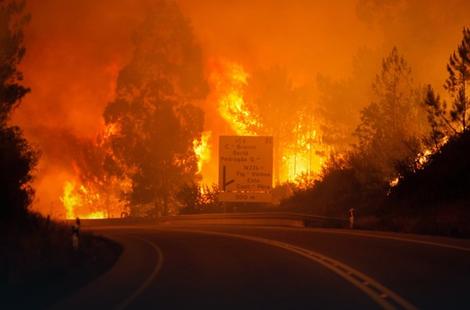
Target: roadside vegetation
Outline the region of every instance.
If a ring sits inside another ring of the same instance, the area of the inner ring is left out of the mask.
[[[282,202],[283,208],[324,215],[346,217],[348,208],[357,208],[358,228],[389,229],[398,231],[470,237],[470,170],[469,161],[470,155],[469,108],[468,87],[470,80],[470,28],[464,28],[462,41],[450,57],[447,67],[448,77],[444,85],[444,101],[431,86],[424,87],[413,83],[411,67],[395,47],[383,61],[382,68],[372,85],[373,101],[362,110],[360,123],[355,131],[356,141],[348,152],[332,156],[323,170],[321,178],[308,185],[294,188],[294,194]]]
[[[0,287],[3,305],[13,308],[27,308],[32,307],[36,309],[47,308],[62,298],[96,278],[114,265],[122,250],[119,245],[111,241],[89,233],[81,233],[79,250],[73,250],[71,239],[71,227],[66,223],[59,223],[51,221],[37,214],[30,213],[20,220],[3,223],[0,231],[1,235],[0,273],[1,277]]]
[[[34,194],[31,183],[39,156],[39,151],[30,145],[24,137],[20,128],[9,124],[12,113],[22,100],[31,90],[23,84],[23,76],[18,67],[26,51],[23,42],[23,29],[31,17],[25,13],[25,1],[2,1],[0,5],[0,288],[2,299],[2,305],[9,305],[13,308],[21,308],[26,305],[34,305],[34,309],[47,306],[72,289],[81,286],[112,266],[121,252],[120,247],[112,242],[86,233],[81,235],[81,241],[78,250],[73,250],[71,228],[66,224],[53,221],[29,210]]]

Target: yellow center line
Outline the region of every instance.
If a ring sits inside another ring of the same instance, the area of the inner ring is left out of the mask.
[[[415,309],[417,308],[408,301],[369,276],[341,262],[314,251],[303,248],[287,243],[275,240],[236,234],[220,232],[181,228],[168,228],[158,228],[155,230],[168,231],[186,232],[229,237],[253,241],[284,249],[302,256],[321,265],[334,272],[352,284],[366,294],[380,306],[384,309],[395,309],[399,308],[406,309]]]

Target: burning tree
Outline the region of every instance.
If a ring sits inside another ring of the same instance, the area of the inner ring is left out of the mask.
[[[109,144],[109,140],[113,134],[113,130],[112,126],[108,126],[105,131],[99,134],[96,139],[83,138],[79,138],[71,134],[62,134],[67,142],[67,147],[73,154],[69,169],[73,170],[73,175],[64,182],[63,193],[60,198],[65,210],[65,217],[69,219],[74,219],[75,217],[86,218],[95,218],[118,217],[127,211],[127,204],[121,200],[122,194],[128,192],[130,183],[128,179],[122,175],[118,176],[110,171],[113,171],[113,155]]]
[[[33,191],[29,184],[32,178],[31,171],[37,161],[37,153],[32,149],[24,138],[19,127],[8,125],[11,113],[18,105],[20,101],[30,90],[22,84],[23,77],[17,68],[25,53],[25,49],[23,45],[23,27],[29,21],[29,16],[24,14],[25,1],[5,1],[0,4],[0,172],[0,219],[24,215],[31,202]]]
[[[203,111],[193,104],[207,95],[208,87],[203,72],[201,51],[193,36],[190,26],[174,2],[159,1],[153,11],[151,11],[136,33],[134,39],[135,48],[131,61],[120,71],[117,82],[117,92],[115,100],[109,103],[104,113],[106,125],[115,125],[116,131],[109,140],[113,155],[111,159],[110,171],[115,174],[127,177],[132,181],[132,189],[126,198],[132,207],[131,211],[136,214],[143,210],[136,206],[153,205],[152,212],[166,214],[169,210],[170,203],[180,187],[184,184],[193,182],[197,177],[197,158],[194,151],[194,140],[200,139],[203,127]]]

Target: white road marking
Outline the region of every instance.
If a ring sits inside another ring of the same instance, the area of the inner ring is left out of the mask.
[[[440,242],[429,241],[417,239],[396,236],[383,234],[378,233],[378,234],[364,232],[348,231],[343,231],[323,229],[313,228],[306,231],[325,233],[334,234],[339,234],[355,236],[383,239],[393,240],[412,243],[421,244],[439,247],[446,248],[468,252],[470,252],[470,248],[461,246],[448,244]]]
[[[138,289],[133,292],[130,296],[123,301],[117,306],[114,308],[117,310],[122,310],[129,306],[133,302],[135,298],[143,292],[152,282],[156,277],[161,269],[164,260],[162,251],[158,246],[151,242],[147,240],[142,238],[134,237],[136,239],[143,241],[149,245],[154,249],[158,256],[158,260],[152,272],[141,285]]]
[[[291,231],[314,232],[330,234],[338,234],[371,238],[392,240],[426,245],[457,250],[466,252],[470,252],[470,247],[467,247],[443,243],[444,242],[437,242],[405,237],[389,235],[385,234],[388,232],[383,232],[379,231],[376,233],[370,233],[363,231],[355,231],[341,230],[330,228],[304,228],[282,227],[275,227],[275,228],[277,230]],[[268,230],[273,229],[274,227],[268,227],[258,226],[256,227],[249,227],[250,229],[255,228],[253,229]],[[238,228],[242,226],[236,226]],[[247,226],[243,226],[245,228]]]
[[[349,282],[362,291],[384,309],[416,309],[416,307],[402,297],[397,294],[375,280],[359,271],[343,263],[316,252],[287,243],[274,240],[244,235],[220,232],[181,228],[173,228],[168,227],[155,229],[165,231],[175,231],[222,236],[247,240],[265,244],[283,249],[297,254],[322,265],[337,274],[341,277]]]

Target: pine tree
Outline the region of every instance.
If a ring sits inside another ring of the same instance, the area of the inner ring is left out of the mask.
[[[439,147],[444,139],[449,136],[459,133],[455,128],[452,123],[447,116],[447,103],[441,100],[440,96],[436,93],[430,85],[428,85],[426,91],[424,102],[425,107],[427,111],[428,117],[428,122],[431,128],[430,136],[427,143],[435,147]]]
[[[453,52],[448,63],[447,68],[449,76],[445,82],[444,87],[452,99],[450,107],[445,100],[441,100],[439,96],[429,84],[428,86],[424,102],[428,115],[428,121],[431,127],[430,144],[439,147],[448,137],[456,136],[469,129],[469,112],[470,104],[466,89],[470,79],[470,28],[464,28],[463,33],[463,38],[457,49],[457,52]]]
[[[463,30],[463,38],[457,49],[450,57],[447,69],[449,75],[443,87],[446,89],[453,99],[450,114],[451,120],[460,125],[458,130],[463,132],[469,128],[469,99],[466,92],[466,87],[470,80],[470,29],[465,27]]]
[[[399,53],[397,48],[393,48],[390,54],[383,60],[382,69],[375,79],[373,86],[374,100],[361,111],[361,122],[354,133],[360,142],[355,151],[362,157],[367,158],[367,165],[373,168],[380,177],[385,180],[392,177],[396,174],[396,163],[411,158],[418,153],[420,136],[426,131],[426,121],[421,110],[420,101],[420,92],[414,83],[409,65]]]

